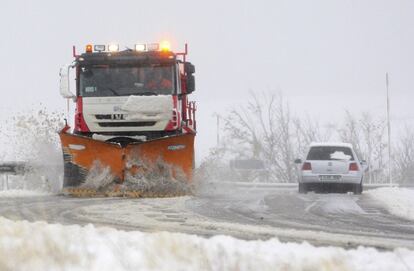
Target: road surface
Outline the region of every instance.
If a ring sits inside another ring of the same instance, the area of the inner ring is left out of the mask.
[[[44,221],[68,225],[75,224],[83,225],[91,223],[97,226],[107,226],[123,230],[170,231],[210,236],[218,234],[230,235],[244,239],[267,239],[276,237],[284,241],[300,242],[304,240],[316,245],[331,245],[347,247],[355,247],[360,245],[376,247],[382,249],[392,249],[398,247],[406,247],[414,249],[414,225],[411,221],[399,218],[389,213],[367,194],[358,195],[348,194],[298,194],[295,188],[265,188],[227,186],[221,187],[217,184],[211,186],[196,195],[176,198],[148,199],[104,198],[75,198],[58,195],[6,198],[0,198],[0,216],[15,220]]]

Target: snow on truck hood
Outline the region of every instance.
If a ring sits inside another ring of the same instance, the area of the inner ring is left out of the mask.
[[[122,110],[132,112],[156,113],[160,113],[171,112],[173,107],[172,100],[171,96],[165,95],[160,95],[158,96],[129,96],[127,100],[121,107]]]
[[[171,95],[159,95],[157,96],[129,96],[127,100],[121,107],[122,110],[128,112],[128,116],[127,119],[141,119],[146,117],[144,116],[152,115],[156,116],[161,119],[170,119],[172,114],[173,107],[173,103]]]

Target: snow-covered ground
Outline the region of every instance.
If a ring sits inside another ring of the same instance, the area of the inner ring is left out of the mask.
[[[374,198],[379,202],[391,213],[402,218],[414,220],[414,189],[401,188],[395,187],[385,187],[367,191],[365,193]]]
[[[96,228],[90,225],[84,227],[78,226],[65,226],[41,222],[31,223],[24,221],[15,222],[0,217],[0,270],[7,270],[191,270],[355,270],[394,270],[407,270],[414,265],[414,252],[406,249],[399,249],[389,252],[380,252],[372,248],[360,247],[356,249],[348,250],[336,247],[315,247],[307,243],[283,243],[275,239],[264,241],[244,241],[226,236],[218,236],[208,239],[192,235],[162,232],[158,233],[126,232],[108,228]]]
[[[315,201],[306,207],[305,211],[309,211],[316,206],[322,209],[324,213],[335,214],[365,214],[364,210],[357,204],[357,198],[352,195],[344,194],[345,195],[337,194],[326,194],[319,198]]]

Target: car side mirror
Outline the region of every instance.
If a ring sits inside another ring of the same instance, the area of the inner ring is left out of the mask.
[[[302,160],[300,159],[295,159],[294,162],[296,164],[301,164],[302,162]]]
[[[73,66],[69,65],[64,65],[60,70],[60,74],[59,72],[60,78],[60,93],[62,97],[75,100],[77,98],[76,97],[70,90],[70,75],[69,77],[70,68]]]

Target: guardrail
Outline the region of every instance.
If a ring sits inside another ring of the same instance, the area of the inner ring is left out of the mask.
[[[5,163],[0,163],[0,174],[7,174],[20,175],[24,173],[27,167],[27,164],[23,162],[7,162]]]
[[[3,191],[4,189],[8,190],[9,188],[9,175],[22,175],[29,170],[30,167],[29,167],[27,163],[23,162],[1,162],[0,165],[0,175],[2,178],[2,187]]]
[[[217,185],[221,185],[219,184],[240,187],[264,188],[297,188],[298,184],[296,183],[270,183],[248,182],[231,182],[228,181],[224,182],[213,182]],[[409,186],[404,186],[397,184],[389,185],[391,184],[385,184],[381,183],[383,184],[364,184],[364,188],[369,189],[373,189],[383,187],[411,187]]]
[[[0,190],[19,189],[35,188],[33,187],[50,190],[57,188],[59,184],[63,181],[63,177],[61,174],[63,171],[62,166],[58,163],[34,163],[22,161],[8,161],[4,162],[0,161]],[[53,182],[50,182],[50,177],[52,177]]]

